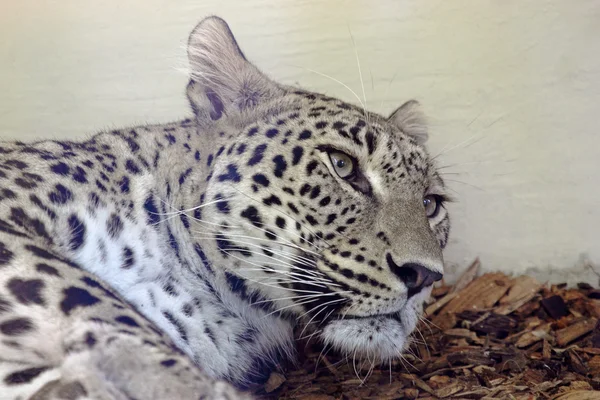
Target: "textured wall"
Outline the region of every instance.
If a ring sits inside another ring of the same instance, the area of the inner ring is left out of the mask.
[[[579,0],[576,4],[558,0],[449,1],[389,0],[366,1],[166,0],[93,1],[69,0],[2,0],[0,10],[0,138],[21,139],[83,137],[101,129],[144,122],[176,120],[188,112],[184,96],[186,58],[183,46],[196,21],[208,14],[217,14],[227,19],[247,55],[272,77],[358,102],[352,93],[336,82],[308,70],[319,71],[345,83],[363,99],[355,52],[359,55],[368,107],[387,113],[409,98],[420,99],[431,119],[431,149],[438,157],[459,202],[451,206],[454,218],[453,236],[446,257],[450,269],[463,266],[479,255],[485,268],[519,272],[534,266],[548,275],[552,269],[574,273],[577,279],[599,279],[589,269],[581,268],[584,258],[600,264],[600,245],[596,231],[600,223],[600,135],[597,131],[600,103],[600,0]]]

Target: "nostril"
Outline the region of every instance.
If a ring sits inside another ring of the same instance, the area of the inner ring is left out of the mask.
[[[433,283],[442,279],[443,275],[424,266],[416,263],[406,263],[399,267],[393,260],[390,254],[387,254],[386,260],[391,271],[402,280],[409,290],[409,297],[419,292],[424,288],[431,286]]]

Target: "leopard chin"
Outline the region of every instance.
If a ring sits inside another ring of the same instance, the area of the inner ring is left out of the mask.
[[[411,338],[422,315],[423,301],[429,297],[429,293],[424,293],[417,299],[412,299],[401,309],[395,312],[368,316],[346,316],[328,321],[320,334],[320,338],[326,347],[330,347],[342,354],[357,359],[362,359],[376,363],[386,363],[401,358],[411,343]]]

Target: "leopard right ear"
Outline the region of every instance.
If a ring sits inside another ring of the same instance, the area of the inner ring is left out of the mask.
[[[388,121],[401,129],[406,134],[413,138],[417,143],[422,145],[426,143],[428,139],[428,133],[426,119],[419,103],[415,100],[409,100],[397,109],[388,117]]]
[[[265,100],[281,94],[282,89],[248,61],[239,47],[227,23],[221,18],[213,16],[204,19],[198,24],[189,37],[188,46],[188,56],[191,72],[190,81],[187,88],[187,95],[193,109],[199,121],[218,120],[224,116],[244,111],[255,107]]]

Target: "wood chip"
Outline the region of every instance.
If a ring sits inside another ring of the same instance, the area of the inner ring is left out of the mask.
[[[558,346],[564,346],[569,343],[583,335],[587,334],[593,330],[597,322],[596,318],[589,318],[577,322],[563,329],[556,331],[556,341]]]
[[[508,291],[507,295],[499,300],[500,307],[496,308],[495,312],[502,315],[507,315],[518,309],[536,296],[542,284],[538,282],[535,278],[527,276],[521,276],[514,279],[514,282],[510,290]]]
[[[264,389],[266,393],[270,393],[272,392],[281,386],[286,380],[285,376],[279,373],[275,372],[269,376],[269,377],[266,383],[265,382],[265,387]]]
[[[428,308],[431,322],[422,324],[416,341],[402,359],[371,368],[371,362],[352,361],[315,341],[299,344],[298,350],[302,355],[298,365],[280,366],[285,373],[272,374],[265,386],[255,392],[258,399],[307,400],[412,399],[424,400],[445,399],[600,400],[600,331],[598,290],[587,284],[568,289],[565,285],[546,286],[527,276],[512,278],[499,273],[487,274],[474,279],[480,263],[477,259],[455,285],[436,288],[434,299]]]
[[[511,279],[506,275],[499,273],[488,273],[476,279],[451,300],[442,310],[442,312],[449,313],[457,313],[466,310],[483,310],[488,309],[495,305],[498,300],[510,289],[511,283]]]
[[[575,391],[570,391],[552,398],[554,400],[600,400],[600,391],[587,391],[577,390]]]

